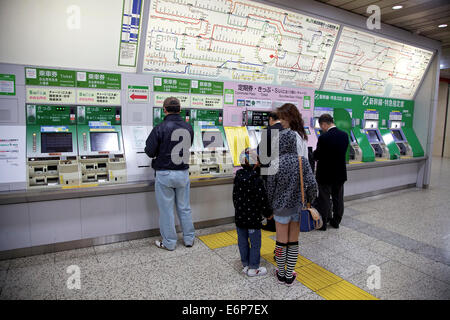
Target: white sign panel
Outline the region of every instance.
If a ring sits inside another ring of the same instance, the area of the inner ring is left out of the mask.
[[[26,182],[26,177],[26,126],[0,126],[0,183],[5,183]]]
[[[433,52],[415,47],[350,28],[344,27],[335,51],[323,90],[336,90],[354,94],[363,94],[406,99],[413,99],[415,93],[433,56]]]

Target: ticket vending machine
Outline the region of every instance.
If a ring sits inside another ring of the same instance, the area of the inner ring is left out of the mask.
[[[125,156],[121,126],[121,106],[108,107],[98,106],[77,106],[77,116],[78,148],[79,152],[82,178],[82,184],[102,184],[123,183],[127,181],[127,174]]]
[[[322,131],[319,124],[319,119],[322,114],[330,114],[333,118],[334,112],[332,108],[324,107],[315,107],[314,111],[313,116],[311,119],[311,127],[314,128],[314,131],[317,138],[322,134]]]
[[[76,106],[38,105],[27,104],[26,107],[27,172],[28,188],[43,187],[58,187],[79,185],[80,181],[80,172],[77,154],[76,121]]]
[[[375,110],[366,110],[364,113],[364,131],[374,152],[376,161],[386,160],[390,160],[390,154],[389,150],[386,145],[380,132],[378,127],[379,121],[379,112]]]
[[[404,134],[402,128],[403,127],[402,122],[402,112],[390,112],[389,117],[389,129],[398,148],[400,152],[400,158],[409,158],[413,156],[413,151]]]
[[[194,132],[194,142],[191,148],[190,165],[190,175],[192,179],[210,177],[214,177],[233,174],[233,164],[231,154],[228,145],[223,125],[223,110],[191,109],[190,114]]]
[[[353,110],[351,109],[344,109],[349,113],[351,120],[351,128],[349,137],[350,141],[349,150],[349,163],[355,163],[362,162],[362,158],[363,156],[362,151],[359,145],[355,135],[355,130],[357,126],[357,123],[358,119],[354,119],[353,116]]]
[[[249,138],[250,148],[253,149],[257,148],[261,141],[261,136],[262,130],[267,128],[269,125],[269,111],[258,111],[248,110],[243,112],[243,123],[242,125],[247,127],[248,134]]]

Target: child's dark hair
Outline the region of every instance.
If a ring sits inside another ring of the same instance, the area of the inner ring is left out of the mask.
[[[277,114],[275,113],[277,112],[269,112],[269,113],[268,117],[273,119],[274,120],[279,120],[279,118]]]
[[[253,150],[249,148],[247,148],[241,152],[239,159],[240,163],[243,168],[250,168],[258,171],[259,173],[259,161],[257,153]]]

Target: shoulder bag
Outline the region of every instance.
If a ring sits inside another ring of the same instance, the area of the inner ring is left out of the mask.
[[[299,156],[299,161],[300,181],[301,187],[302,207],[300,211],[300,232],[308,232],[322,227],[323,223],[321,216],[316,209],[311,207],[309,203],[306,205],[304,190],[303,175],[302,164],[302,160]]]

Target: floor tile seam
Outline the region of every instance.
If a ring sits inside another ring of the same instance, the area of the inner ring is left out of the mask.
[[[435,277],[434,275],[428,274],[423,272],[422,270],[416,269],[414,267],[407,265],[406,265],[400,261],[394,260],[390,260],[396,262],[406,268],[411,269],[417,272],[422,274],[421,277],[425,276],[433,278],[433,280],[434,280],[445,283],[450,285],[450,278],[448,282]],[[389,262],[388,260],[387,262]],[[418,279],[417,281],[419,281]]]
[[[439,248],[417,240],[411,238],[403,235],[399,233],[394,232],[387,229],[370,224],[362,229],[358,229],[350,225],[342,224],[351,229],[367,235],[378,240],[382,241],[386,243],[407,251],[412,252],[428,259],[430,259],[426,255],[413,251],[418,249],[427,246],[434,249],[439,249]],[[413,250],[398,245],[396,241],[389,242],[384,240],[393,238],[392,237],[399,237],[407,240],[408,241],[416,242],[419,246]],[[392,235],[388,238],[380,236],[377,237],[377,232],[367,232],[369,233],[362,232],[370,227],[388,232]],[[447,265],[449,264],[444,263]]]

